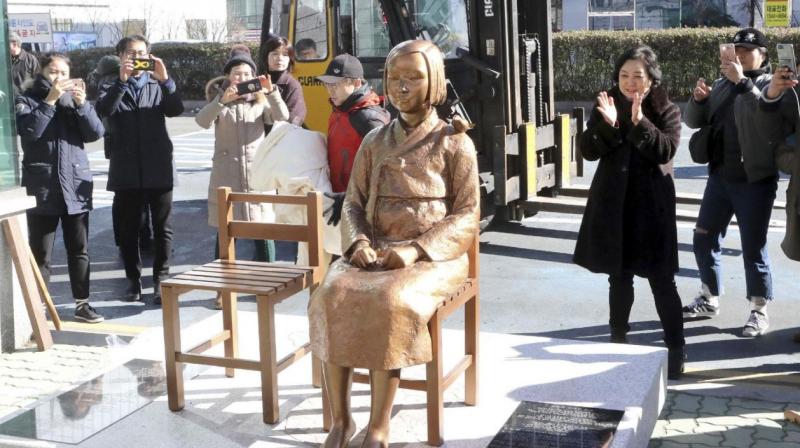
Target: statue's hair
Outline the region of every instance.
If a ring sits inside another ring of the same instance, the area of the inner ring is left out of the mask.
[[[389,65],[394,58],[405,55],[416,53],[421,54],[426,63],[429,81],[429,88],[427,98],[433,106],[444,104],[446,97],[446,80],[444,66],[444,56],[440,49],[434,43],[424,40],[408,40],[397,45],[388,53],[386,60],[384,74],[384,88],[388,87],[387,78],[389,69]]]

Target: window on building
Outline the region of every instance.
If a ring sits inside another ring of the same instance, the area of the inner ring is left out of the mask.
[[[325,0],[299,0],[297,4],[297,8],[295,16],[295,23],[294,46],[300,60],[322,60],[326,59],[328,50],[327,33],[328,26],[325,11]],[[301,58],[301,50],[306,50],[303,57]]]
[[[73,27],[73,20],[70,18],[58,19],[60,18],[52,18],[51,20],[52,30],[55,32],[68,32],[72,31]]]
[[[208,22],[203,19],[186,19],[186,26],[187,38],[193,40],[208,40]]]

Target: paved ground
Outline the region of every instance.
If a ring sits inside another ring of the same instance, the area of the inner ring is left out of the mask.
[[[755,340],[743,339],[738,334],[748,315],[737,228],[731,227],[725,244],[724,263],[727,294],[723,298],[720,317],[685,323],[689,358],[687,380],[670,386],[674,391],[654,435],[653,446],[684,446],[701,442],[686,435],[693,431],[709,437],[722,437],[720,428],[729,424],[746,429],[727,431],[747,446],[760,446],[753,428],[772,428],[771,441],[779,424],[781,437],[793,437],[795,427],[784,427],[774,408],[799,405],[797,346],[790,341],[800,314],[800,284],[796,280],[799,266],[785,258],[778,247],[784,231],[779,222],[769,232],[769,248],[773,262],[776,299],[769,309],[772,332]],[[590,274],[570,263],[580,221],[580,216],[542,213],[519,224],[491,227],[481,236],[481,259],[482,329],[486,332],[534,334],[558,338],[607,341],[607,282],[604,276]],[[190,118],[169,119],[170,129],[177,143],[176,156],[180,182],[175,195],[176,238],[173,272],[179,272],[213,258],[214,231],[206,225],[206,197],[213,135],[199,130]],[[144,304],[130,304],[116,300],[124,287],[124,276],[111,233],[109,195],[104,192],[104,168],[101,145],[91,146],[93,167],[98,176],[96,186],[98,207],[91,216],[92,302],[109,320],[100,329],[131,334],[160,325],[160,309]],[[637,300],[631,318],[632,323],[631,343],[660,346],[661,331],[647,283],[636,280]],[[681,270],[676,281],[684,302],[689,302],[698,288],[697,272],[692,251],[692,223],[680,223],[678,231]],[[701,193],[705,182],[705,168],[690,164],[686,144],[690,133],[684,132],[676,161],[677,191]],[[63,250],[58,243],[54,259],[56,266],[51,285],[62,319],[69,320],[72,312]],[[192,293],[181,306],[185,325],[213,314],[211,297]],[[305,315],[305,302],[298,300],[279,309],[279,313],[295,316]],[[704,407],[718,397],[728,401],[728,408]],[[766,416],[751,417],[738,409],[750,406]],[[778,186],[778,200],[785,200],[786,179]],[[587,164],[587,177],[577,182],[589,184],[594,165]],[[252,300],[244,298],[240,309],[255,310]],[[730,446],[730,439],[719,439],[707,446]],[[454,328],[460,323],[458,316],[445,327]],[[784,220],[783,211],[776,211],[773,219]],[[41,365],[44,369],[52,362],[42,357]],[[737,416],[745,420],[717,420]],[[697,396],[699,406],[688,405]]]

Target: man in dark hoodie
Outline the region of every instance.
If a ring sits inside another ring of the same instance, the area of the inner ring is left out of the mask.
[[[341,209],[356,154],[364,137],[372,130],[389,122],[390,115],[383,106],[383,98],[376,94],[364,79],[363,68],[358,58],[348,54],[342,54],[335,57],[329,65],[324,75],[317,77],[324,85],[328,92],[333,109],[329,119],[327,146],[332,194],[325,194],[335,201],[332,206],[325,210],[325,216],[329,217],[328,224],[337,225],[341,216]]]
[[[169,260],[172,250],[172,228],[171,219],[174,178],[173,159],[173,145],[168,134],[165,117],[177,117],[185,110],[174,80],[169,76],[164,62],[150,53],[149,43],[145,37],[133,34],[120,40],[116,48],[121,64],[117,78],[100,86],[96,107],[98,114],[108,123],[110,163],[107,190],[114,191],[119,213],[119,244],[128,282],[123,301],[141,301],[141,283],[142,265],[139,242],[139,231],[144,223],[146,206],[150,208],[153,227],[154,245],[153,275],[154,285],[153,304],[161,305],[160,282],[169,276]],[[143,58],[152,59],[151,71],[136,70],[134,61]]]

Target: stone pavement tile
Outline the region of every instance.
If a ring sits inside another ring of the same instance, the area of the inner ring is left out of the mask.
[[[698,395],[682,394],[675,394],[673,399],[671,408],[673,411],[678,410],[688,413],[691,413],[696,415],[701,406],[701,401],[702,397]]]
[[[754,443],[753,435],[756,433],[756,429],[751,427],[741,427],[737,428],[733,428],[722,433],[723,441],[721,446],[727,448],[752,448]]]
[[[672,437],[670,441],[681,443],[684,447],[690,444],[693,445],[697,444],[700,445],[704,445],[714,447],[722,446],[723,437],[721,432],[715,432],[717,433],[705,434],[683,434],[679,436]]]
[[[730,398],[722,398],[710,396],[702,396],[700,402],[701,407],[699,411],[700,416],[719,416],[730,415]]]

